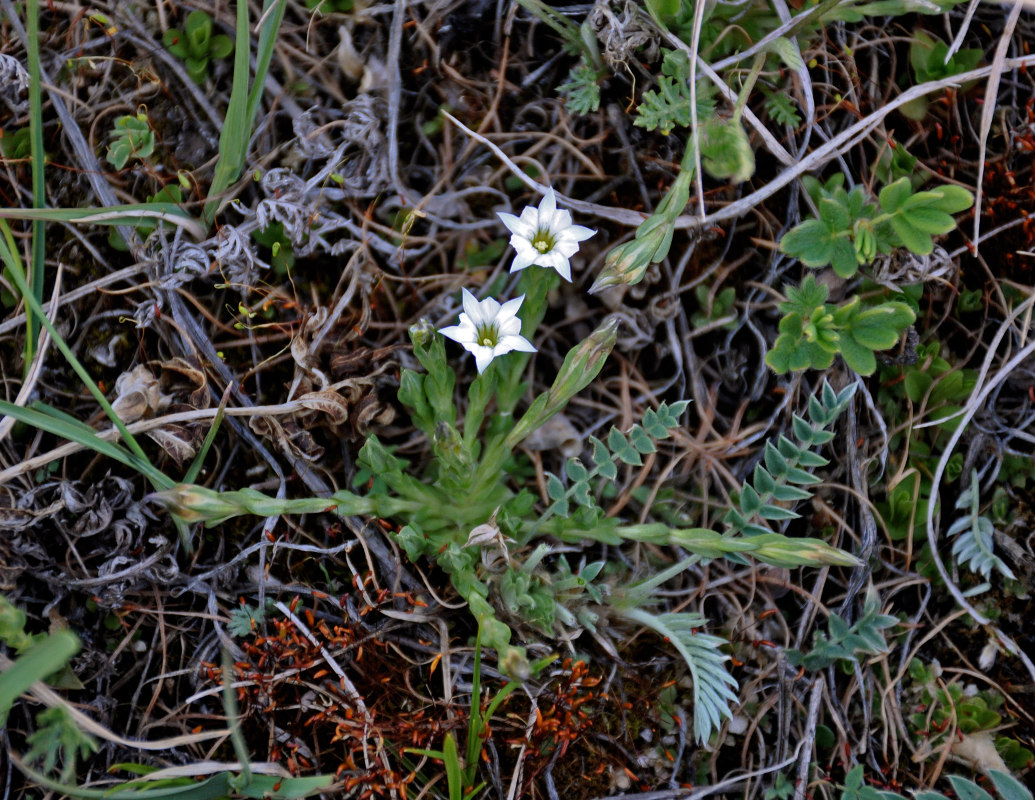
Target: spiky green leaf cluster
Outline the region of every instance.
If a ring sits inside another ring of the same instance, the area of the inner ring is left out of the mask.
[[[962,565],[988,579],[993,569],[1010,580],[1016,580],[1015,575],[1000,557],[993,552],[993,541],[994,527],[990,519],[980,514],[979,484],[976,470],[972,470],[970,486],[961,493],[955,505],[955,509],[967,511],[965,515],[956,519],[947,531],[946,536],[955,538],[951,551],[954,558]]]
[[[826,285],[817,283],[813,275],[807,275],[799,287],[789,286],[785,289],[788,299],[779,306],[784,315],[779,324],[779,336],[766,357],[767,364],[777,373],[810,368],[825,369],[831,365],[835,356],[840,354],[850,368],[863,375],[871,375],[877,368],[875,352],[893,347],[904,330],[915,321],[915,314],[907,304],[895,300],[864,304],[858,295],[838,306],[825,303],[829,291]]]
[[[792,429],[798,444],[782,434],[775,445],[771,440],[766,443],[762,462],[756,465],[751,481],[745,481],[740,491],[738,507],[730,507],[723,521],[728,525],[727,537],[736,534],[763,535],[772,533],[769,528],[752,520],[781,521],[797,518],[798,514],[785,505],[810,498],[812,493],[804,488],[820,482],[818,478],[807,470],[827,465],[828,460],[810,449],[828,443],[835,435],[828,429],[846,407],[856,391],[856,384],[850,384],[838,393],[825,381],[818,397],[809,397],[809,421],[795,413],[792,419]]]
[[[762,91],[766,98],[764,105],[769,117],[778,124],[796,128],[800,125],[802,120],[797,108],[789,96],[783,92],[770,90],[763,88]]]
[[[862,655],[876,655],[887,651],[888,647],[883,631],[898,624],[898,618],[880,613],[880,598],[872,588],[866,598],[861,617],[851,626],[838,614],[831,612],[828,622],[828,633],[816,633],[813,650],[806,653],[796,650],[787,650],[788,663],[795,666],[802,666],[808,670],[821,670],[839,661],[855,662]]]
[[[956,226],[952,215],[967,209],[974,203],[971,193],[959,186],[947,185],[931,191],[914,192],[909,178],[904,177],[884,187],[879,194],[879,206],[869,201],[863,188],[859,185],[847,192],[843,187],[843,175],[837,174],[824,184],[808,176],[802,180],[820,215],[804,221],[787,233],[779,243],[782,252],[799,260],[808,267],[818,268],[830,265],[839,276],[846,279],[854,276],[860,266],[871,263],[877,255],[890,253],[901,246],[918,255],[929,255],[933,250],[933,237],[950,231]]]
[[[41,711],[36,717],[37,729],[26,739],[29,747],[25,757],[26,763],[32,763],[41,758],[43,773],[50,773],[60,764],[62,782],[67,784],[75,780],[77,758],[86,758],[98,750],[97,742],[80,728],[64,706],[55,706]]]
[[[565,97],[565,103],[569,112],[576,115],[583,115],[597,111],[600,105],[600,87],[599,82],[606,74],[595,69],[583,59],[570,72],[568,82],[558,87],[557,92]]]
[[[618,477],[618,462],[633,466],[643,466],[642,456],[657,451],[654,442],[670,438],[672,429],[678,426],[680,417],[690,401],[681,401],[671,404],[662,402],[656,411],[651,409],[646,410],[642,423],[633,426],[626,434],[614,427],[609,431],[606,444],[595,436],[588,437],[593,450],[592,458],[593,466],[589,469],[577,458],[567,459],[566,472],[571,485],[566,489],[561,479],[551,473],[547,473],[547,491],[552,503],[545,516],[555,515],[567,517],[572,499],[579,507],[597,510],[591,485],[597,478],[612,481]]]
[[[657,130],[664,135],[669,135],[676,126],[689,127],[692,120],[689,84],[690,74],[689,56],[681,50],[665,50],[663,56],[661,74],[657,77],[658,89],[644,92],[634,124],[649,131]],[[710,91],[705,84],[699,83],[697,94],[697,116],[700,121],[713,118],[715,107]]]

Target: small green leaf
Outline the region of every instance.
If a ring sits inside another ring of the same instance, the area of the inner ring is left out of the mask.
[[[933,250],[933,242],[931,236],[913,227],[905,216],[901,213],[891,218],[890,223],[895,232],[906,248],[917,255],[929,255]]]
[[[809,219],[796,226],[782,238],[779,245],[782,252],[801,261],[805,266],[817,268],[825,266],[830,263],[834,248],[834,242],[827,227],[821,221],[814,219]]]
[[[557,476],[547,472],[547,479],[546,483],[547,493],[551,500],[557,501],[565,496],[565,489],[563,484]]]
[[[630,432],[629,437],[631,443],[636,450],[642,454],[647,454],[656,452],[656,446],[643,429],[639,426],[635,426]]]
[[[902,207],[903,203],[911,197],[912,193],[911,183],[908,177],[904,177],[884,187],[879,194],[879,202],[882,209],[887,213],[895,213]]]

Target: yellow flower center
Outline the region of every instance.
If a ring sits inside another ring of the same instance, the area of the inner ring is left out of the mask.
[[[552,250],[556,243],[554,237],[551,237],[549,229],[539,229],[531,241],[532,245],[539,253],[544,254]]]
[[[497,322],[493,322],[477,330],[477,340],[479,344],[486,347],[493,348],[499,343],[499,331]]]

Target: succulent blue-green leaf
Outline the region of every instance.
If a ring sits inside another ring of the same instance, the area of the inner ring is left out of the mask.
[[[630,442],[637,451],[642,454],[647,454],[656,452],[656,447],[654,443],[646,433],[640,426],[636,426],[630,431],[629,438]]]
[[[740,500],[740,506],[741,510],[745,515],[749,516],[757,513],[762,506],[762,501],[758,493],[750,484],[744,484],[741,491]]]
[[[1032,792],[1024,787],[1020,782],[1010,775],[1004,772],[997,770],[989,770],[988,774],[1002,800],[1033,800]]]
[[[783,521],[800,518],[799,514],[791,510],[779,506],[771,505],[766,505],[759,510],[758,515],[763,519],[771,521]]]
[[[756,489],[761,495],[770,495],[776,489],[776,483],[772,475],[760,464],[756,464],[753,474],[753,482]]]
[[[792,502],[809,499],[812,495],[807,491],[794,486],[786,485],[776,487],[773,493],[773,498],[778,501],[785,502]]]
[[[972,781],[961,776],[951,775],[948,779],[959,800],[992,800],[991,795]]]

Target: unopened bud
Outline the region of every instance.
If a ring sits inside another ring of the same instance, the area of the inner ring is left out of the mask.
[[[436,333],[436,329],[428,319],[423,318],[409,328],[409,334],[411,341],[415,348],[426,349],[434,339]]]
[[[190,484],[179,484],[169,489],[153,493],[150,498],[160,503],[174,516],[189,524],[204,522],[207,527],[212,527],[234,517],[248,514],[263,517],[285,514],[297,514],[316,513],[340,509],[345,503],[337,499],[317,498],[286,499],[271,497],[253,489],[220,492]],[[365,508],[370,505],[368,499],[351,496]],[[349,508],[341,513],[354,513],[354,508]]]
[[[572,397],[588,385],[599,372],[615,344],[620,319],[612,314],[588,337],[569,351],[550,390],[536,399],[511,431],[505,443],[508,448],[513,448],[564,408]]]
[[[568,353],[550,390],[546,409],[560,410],[577,393],[587,386],[600,371],[616,342],[620,318],[615,314],[606,318],[598,328]]]
[[[652,217],[643,224],[657,223],[644,233],[642,226],[635,239],[615,247],[606,255],[604,267],[589,290],[589,294],[595,294],[609,287],[625,284],[634,285],[642,279],[650,264],[662,260],[667,254],[671,244],[673,235],[672,225],[662,217]]]
[[[861,562],[855,557],[818,539],[810,538],[791,538],[775,535],[771,538],[765,534],[765,541],[751,553],[757,559],[773,565],[791,568],[801,566],[829,565],[851,567],[859,566]],[[750,541],[756,541],[762,537],[753,537]]]

